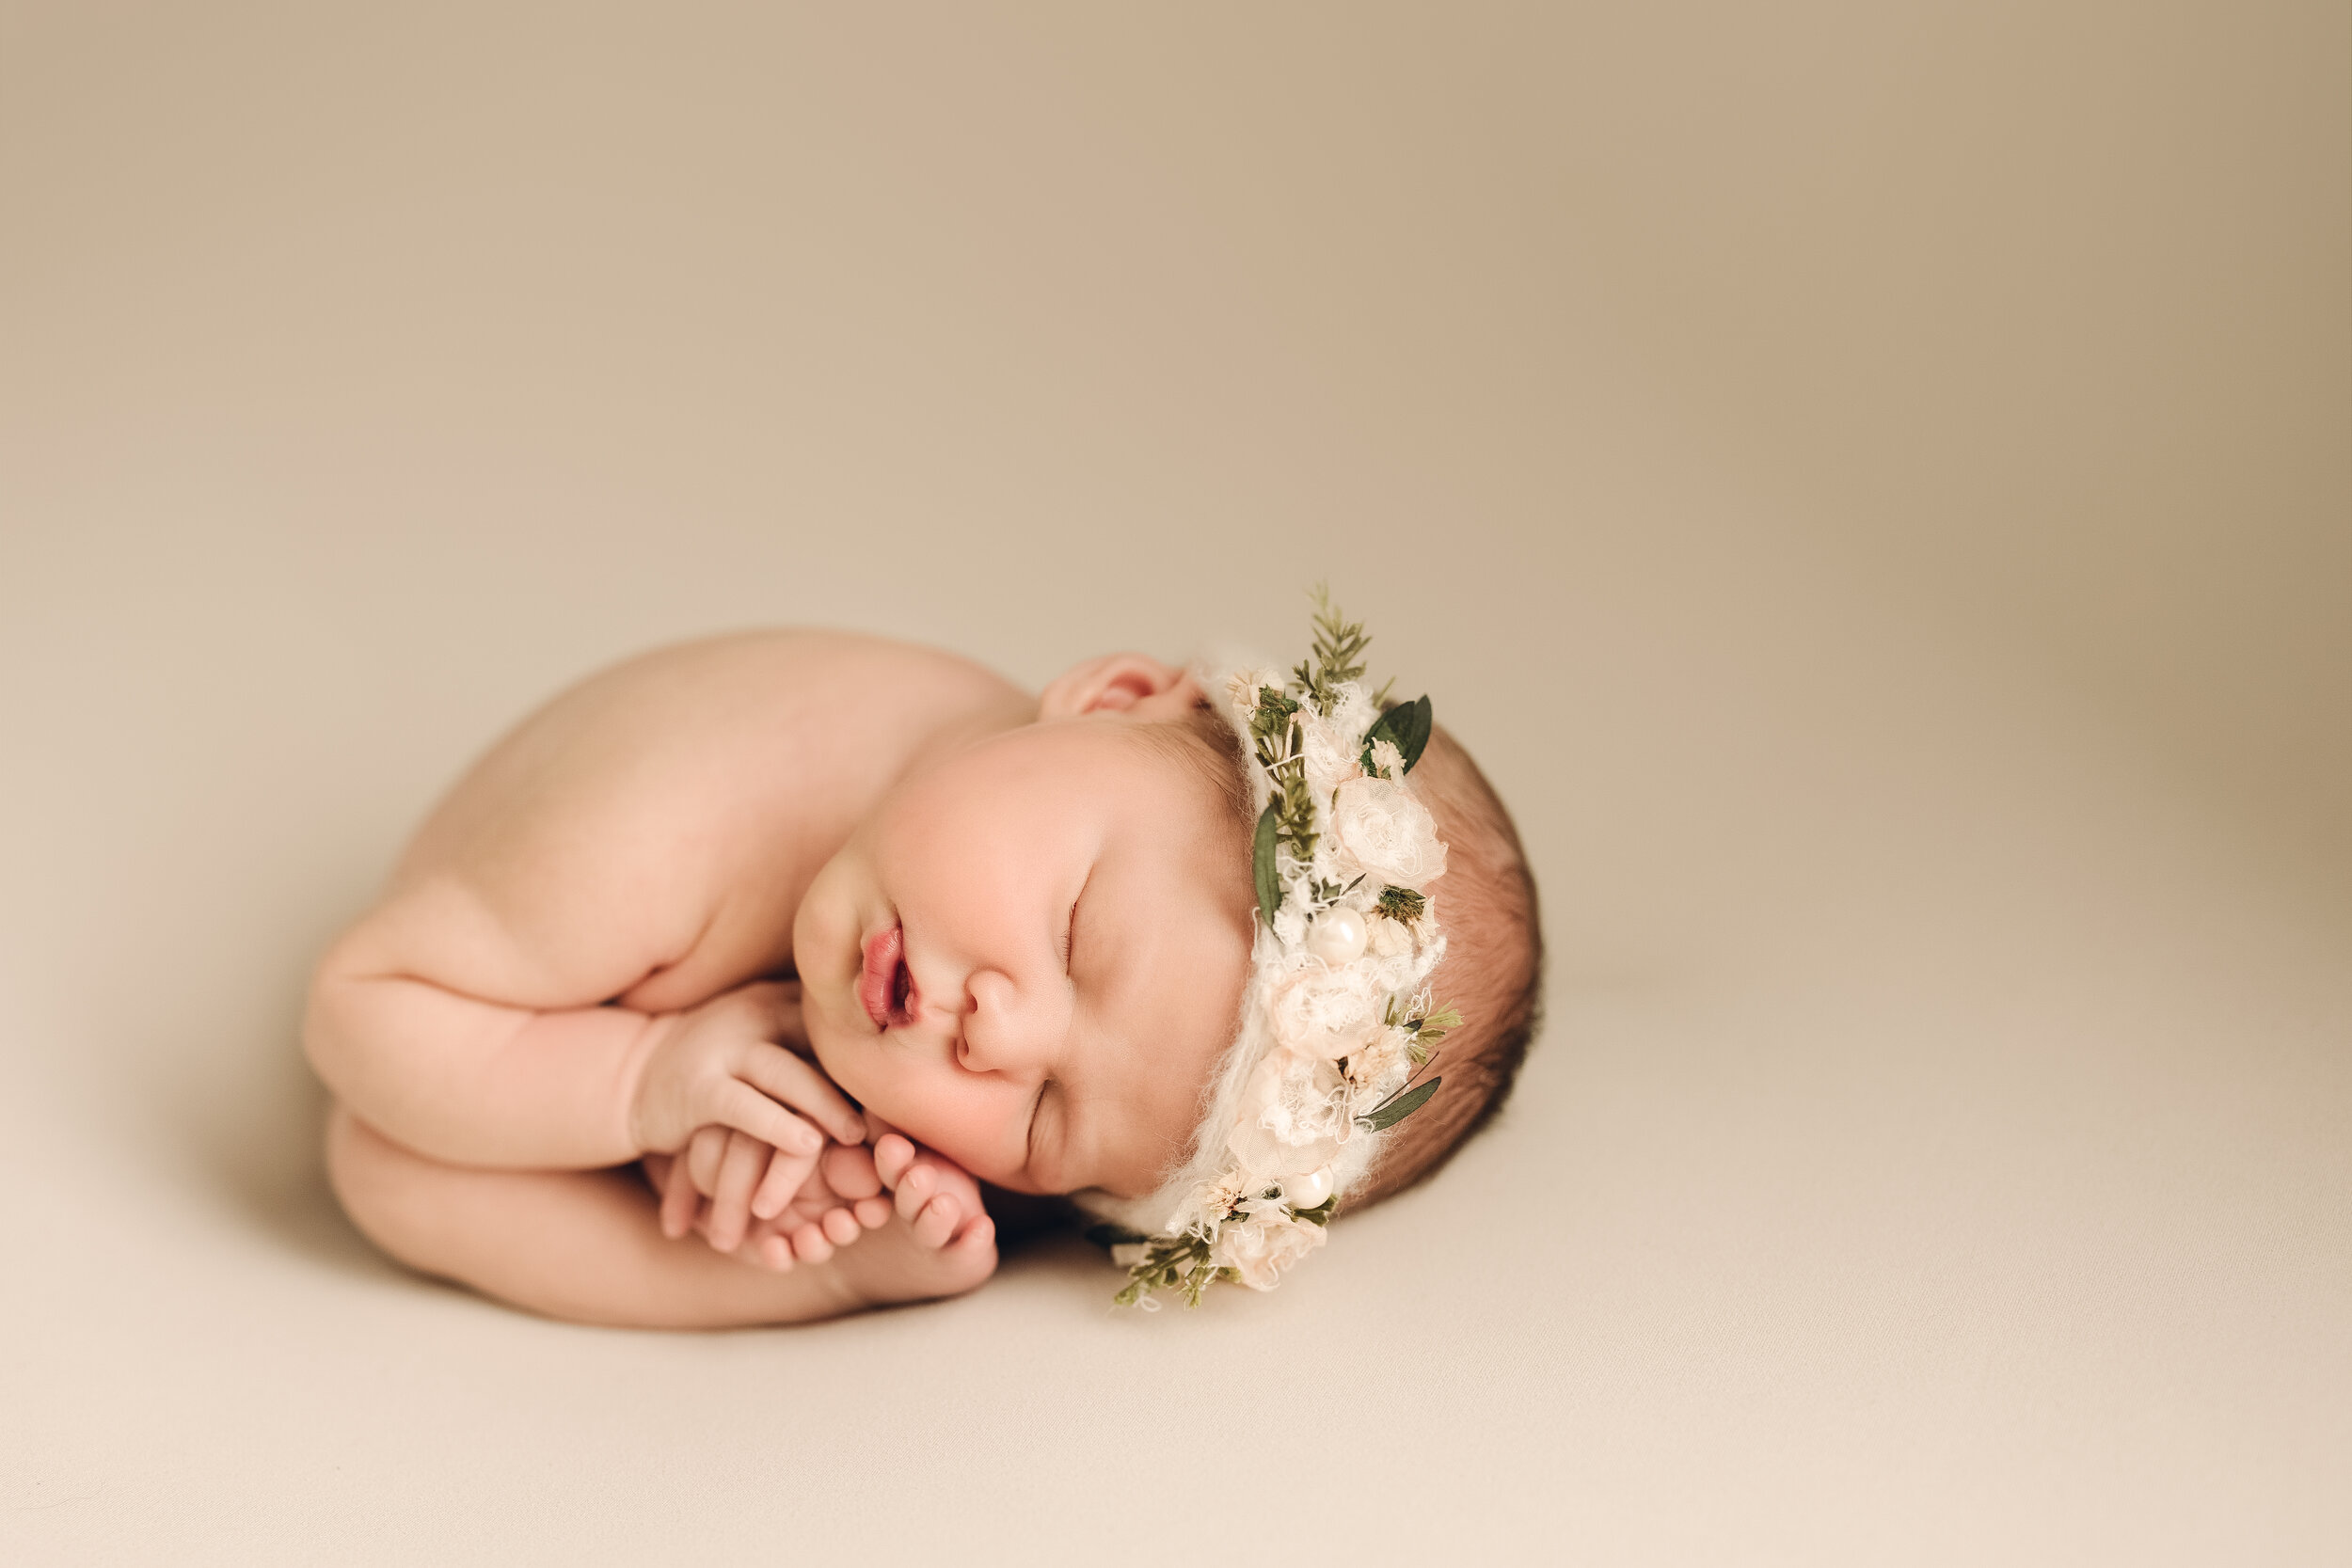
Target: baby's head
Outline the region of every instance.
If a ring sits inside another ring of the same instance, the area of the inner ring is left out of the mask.
[[[1087,1193],[1099,1210],[1124,1210],[1150,1230],[1221,1156],[1216,1118],[1231,1112],[1252,1000],[1283,947],[1262,912],[1253,759],[1218,682],[1138,655],[1113,655],[1080,664],[1045,689],[1035,720],[946,747],[889,789],[803,899],[793,935],[810,1039],[825,1070],[873,1113],[995,1185],[1032,1194]],[[1420,980],[1467,1020],[1438,1046],[1441,1089],[1392,1130],[1362,1137],[1340,1169],[1349,1208],[1382,1198],[1435,1171],[1506,1096],[1534,1026],[1541,952],[1534,887],[1508,815],[1467,754],[1443,730],[1431,730],[1409,779],[1446,848],[1425,919],[1366,911],[1378,951],[1422,955]],[[1295,968],[1304,941],[1295,898],[1284,921]],[[1328,1187],[1300,1192],[1300,1212]]]

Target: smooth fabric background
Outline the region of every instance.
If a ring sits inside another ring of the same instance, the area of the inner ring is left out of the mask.
[[[577,7],[34,5],[0,4],[0,1541],[10,1562],[803,1561],[2320,1562],[2352,1555],[2352,21],[2342,4]],[[586,670],[663,641],[755,623],[824,622],[937,641],[1035,683],[1094,651],[1295,644],[1318,578],[1374,626],[1377,665],[1427,690],[1516,807],[1547,898],[1551,1020],[1509,1114],[1435,1184],[1354,1221],[1279,1292],[1146,1318],[1108,1310],[1113,1276],[1074,1242],[1023,1256],[974,1298],[802,1330],[681,1338],[551,1325],[402,1274],[346,1227],[319,1180],[319,1096],[294,1042],[304,974],[434,796],[506,723]]]

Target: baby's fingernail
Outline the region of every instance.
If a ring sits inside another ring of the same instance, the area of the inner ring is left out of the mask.
[[[826,1138],[816,1129],[801,1123],[792,1129],[789,1138],[789,1147],[795,1152],[803,1154],[814,1153],[823,1147]]]

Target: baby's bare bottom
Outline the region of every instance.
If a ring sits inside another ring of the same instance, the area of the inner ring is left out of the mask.
[[[714,1328],[818,1320],[868,1307],[961,1292],[981,1283],[995,1265],[993,1233],[983,1222],[952,1247],[927,1247],[898,1219],[823,1263],[776,1274],[714,1252],[698,1238],[666,1239],[660,1229],[657,1198],[633,1169],[578,1172],[490,1170],[443,1164],[391,1142],[338,1104],[327,1125],[327,1162],[335,1190],[354,1222],[386,1252],[421,1272],[447,1277],[527,1309],[567,1320],[622,1326]]]

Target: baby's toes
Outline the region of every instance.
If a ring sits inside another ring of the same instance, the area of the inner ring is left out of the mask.
[[[813,1221],[803,1225],[792,1233],[792,1250],[800,1262],[818,1264],[829,1261],[835,1249],[819,1223]]]
[[[994,1223],[989,1215],[981,1213],[974,1216],[945,1250],[948,1257],[976,1263],[985,1259],[989,1267],[993,1267]]]
[[[860,1198],[851,1207],[857,1220],[866,1229],[877,1229],[888,1223],[894,1212],[893,1201],[889,1196],[878,1196]]]
[[[874,1150],[863,1145],[835,1145],[827,1149],[822,1159],[822,1172],[830,1191],[846,1201],[873,1197],[882,1191],[883,1183],[879,1173]]]
[[[899,1217],[912,1225],[938,1190],[937,1173],[929,1165],[918,1164],[905,1170],[894,1185],[895,1209]]]
[[[859,1238],[865,1230],[855,1214],[846,1208],[837,1208],[826,1212],[819,1223],[827,1238],[836,1246],[846,1245]]]
[[[915,1160],[916,1149],[912,1141],[898,1132],[883,1134],[873,1146],[873,1159],[879,1180],[883,1187],[896,1190]]]
[[[913,1224],[913,1234],[918,1244],[929,1250],[935,1250],[946,1244],[954,1235],[958,1222],[963,1217],[964,1212],[960,1202],[951,1195],[940,1195],[925,1206]]]
[[[787,1238],[779,1234],[771,1233],[762,1237],[754,1250],[755,1260],[774,1272],[787,1272],[795,1265],[791,1243]]]

